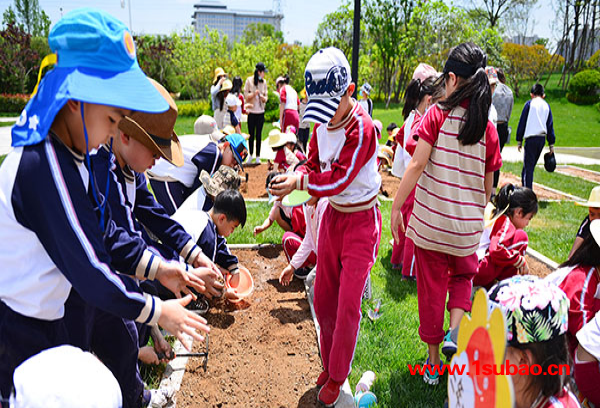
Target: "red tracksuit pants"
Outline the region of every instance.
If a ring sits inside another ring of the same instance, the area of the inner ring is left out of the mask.
[[[478,261],[475,253],[469,256],[461,257],[451,255],[436,251],[424,249],[415,245],[415,255],[417,267],[417,285],[419,320],[419,334],[423,342],[430,344],[440,344],[444,338],[445,332],[443,328],[444,318],[444,308],[446,301],[446,294],[449,293],[447,309],[459,308],[469,312],[471,308],[471,301],[472,281],[477,269]]]
[[[341,382],[346,379],[350,371],[356,345],[361,319],[361,298],[371,269],[376,259],[381,235],[381,214],[378,207],[353,213],[342,213],[328,205],[321,221],[318,246],[317,270],[314,289],[314,309],[320,328],[321,356],[324,368],[333,380]]]

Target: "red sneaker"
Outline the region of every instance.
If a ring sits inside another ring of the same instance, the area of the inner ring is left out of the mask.
[[[344,382],[337,382],[329,378],[318,394],[318,400],[322,403],[327,407],[333,407],[338,400],[341,393],[341,388]]]
[[[319,376],[316,382],[316,384],[318,387],[322,387],[326,383],[329,378],[329,375],[327,371],[323,371]]]

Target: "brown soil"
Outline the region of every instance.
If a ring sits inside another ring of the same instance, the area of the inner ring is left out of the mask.
[[[247,183],[244,179],[244,175],[240,191],[245,199],[268,198],[268,195],[265,188],[265,184],[266,178],[269,172],[267,163],[263,163],[259,165],[255,164],[244,166],[244,171],[247,176]],[[381,171],[383,190],[389,198],[394,198],[397,190],[400,183],[400,179],[393,176],[388,171]]]
[[[281,247],[262,249],[258,251],[242,250],[234,251],[242,263],[252,272],[255,282],[255,290],[248,300],[236,306],[217,301],[205,316],[211,328],[208,370],[205,374],[202,368],[202,359],[191,358],[188,362],[182,384],[177,396],[177,407],[315,407],[317,391],[315,383],[321,369],[315,330],[302,282],[294,279],[289,287],[282,287],[278,281],[279,274],[287,262]],[[194,344],[194,351],[201,351],[201,344]]]
[[[576,176],[591,182],[600,183],[600,176],[597,172],[589,171],[589,170],[573,166],[567,166],[563,167],[558,167],[556,171],[559,173],[563,173],[569,175]]]
[[[526,259],[529,270],[529,274],[537,276],[542,278],[553,272],[550,268],[536,259],[526,254]]]
[[[546,200],[569,200],[571,199],[561,194],[558,194],[542,187],[538,184],[534,182],[533,189],[539,199]],[[508,173],[501,172],[501,174],[498,185],[501,186],[506,183],[511,183],[520,186],[521,184],[521,179],[515,175]]]

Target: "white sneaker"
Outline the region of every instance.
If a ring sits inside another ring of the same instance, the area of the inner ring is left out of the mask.
[[[251,164],[253,159],[253,157],[249,155],[248,155],[245,160],[244,163],[245,164]]]
[[[256,164],[260,164],[261,163],[260,158],[261,157],[256,157],[254,161]]]
[[[172,401],[175,391],[172,387],[165,387],[163,388],[150,390],[151,398],[148,407],[157,408],[162,408],[167,407],[172,405],[173,399]]]

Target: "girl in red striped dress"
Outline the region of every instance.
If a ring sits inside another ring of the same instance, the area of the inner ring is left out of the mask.
[[[441,364],[439,346],[445,338],[443,326],[446,293],[449,293],[450,328],[457,327],[465,311],[470,311],[472,280],[478,265],[476,251],[483,228],[484,209],[491,193],[494,171],[502,167],[497,132],[487,118],[491,100],[491,91],[485,71],[487,57],[479,47],[472,43],[463,43],[451,50],[443,71],[446,99],[430,108],[424,116],[415,134],[418,139],[417,147],[396,195],[391,213],[393,238],[398,241],[398,230],[403,223],[403,218],[400,210],[412,189],[416,187],[414,209],[407,228],[407,236],[415,243],[415,257],[417,268],[417,284],[419,319],[419,336],[428,346],[428,368],[424,375],[425,382],[436,385],[439,381],[438,374],[433,372],[432,366]],[[448,334],[446,340],[450,354],[457,349]]]

